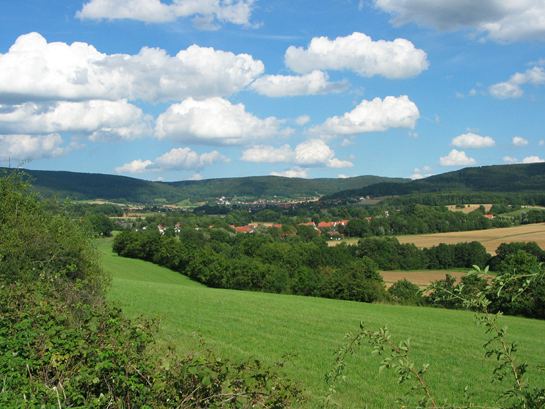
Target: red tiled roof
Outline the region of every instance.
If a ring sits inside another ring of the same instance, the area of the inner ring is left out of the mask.
[[[253,228],[252,228],[248,226],[237,226],[236,229],[237,233],[238,232],[244,233],[253,232]]]

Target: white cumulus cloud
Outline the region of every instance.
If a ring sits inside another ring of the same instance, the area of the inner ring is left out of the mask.
[[[495,146],[495,142],[492,137],[487,136],[485,137],[477,135],[473,133],[466,133],[468,134],[463,134],[456,137],[452,140],[451,145],[461,148],[484,148],[491,147]]]
[[[371,101],[364,100],[352,111],[344,114],[342,117],[336,116],[327,119],[324,124],[311,128],[310,132],[328,135],[351,135],[366,132],[381,131],[385,131],[391,128],[407,128],[414,129],[417,120],[420,116],[418,108],[407,96],[401,96],[398,98],[392,96],[388,96],[383,100],[376,98]]]
[[[290,146],[287,144],[279,148],[275,148],[272,146],[255,146],[244,151],[240,160],[248,162],[269,163],[282,163],[293,162],[295,159],[295,155]]]
[[[458,151],[455,149],[453,149],[448,156],[442,157],[440,159],[440,166],[464,166],[475,165],[477,162],[472,158],[468,158],[464,151]]]
[[[177,18],[194,16],[193,21],[197,28],[206,29],[214,29],[218,28],[217,22],[227,22],[240,25],[248,26],[254,0],[240,0],[236,1],[224,0],[175,0],[170,4],[163,3],[158,0],[92,0],[88,3],[84,4],[82,9],[76,13],[76,17],[82,19],[130,19],[153,23],[174,22]]]
[[[115,168],[114,172],[118,174],[124,173],[137,174],[141,173],[174,171],[187,170],[197,170],[209,165],[219,162],[230,162],[230,159],[216,151],[205,153],[200,155],[188,148],[176,148],[159,157],[153,162],[149,160],[142,161],[141,159],[138,159],[119,167]]]
[[[306,124],[311,120],[310,116],[306,115],[303,115],[296,118],[295,121],[298,125],[302,126]]]
[[[505,156],[501,159],[505,162],[508,163],[517,163],[518,161],[519,160],[513,157]]]
[[[495,84],[489,87],[489,91],[492,96],[498,99],[518,98],[522,96],[524,92],[520,85],[528,84],[539,85],[545,84],[545,70],[541,67],[535,67],[529,69],[524,73],[515,73],[508,81]]]
[[[133,140],[139,137],[151,135],[152,129],[149,124],[151,119],[142,113],[141,109],[129,103],[125,100],[115,101],[94,100],[81,102],[65,102],[38,103],[30,102],[12,106],[0,105],[0,134],[8,134],[18,132],[26,134],[61,133],[69,133],[82,134],[93,140]]]
[[[501,43],[532,39],[545,40],[545,3],[541,0],[485,0],[481,1],[467,0],[375,0],[375,6],[395,16],[391,22],[395,25],[402,25],[412,21],[421,26],[430,26],[440,31],[455,30],[463,28],[475,30],[490,39]]]
[[[285,145],[279,148],[275,148],[271,146],[255,146],[244,151],[241,158],[242,161],[268,163],[292,163],[299,166],[310,167],[344,168],[353,167],[353,163],[346,161],[342,161],[334,157],[335,153],[325,142],[319,139],[312,139],[298,144],[293,151],[289,145]]]
[[[415,76],[428,68],[429,64],[426,53],[422,50],[416,49],[410,41],[399,38],[393,41],[373,41],[368,35],[356,32],[346,37],[339,37],[334,40],[330,40],[326,37],[314,37],[306,50],[301,47],[290,46],[285,53],[285,65],[295,72],[304,73],[316,70],[350,70],[364,77],[371,77],[377,75],[381,75],[387,78],[406,78]]]
[[[296,167],[293,169],[282,172],[276,172],[274,171],[270,173],[270,175],[277,176],[279,176],[291,178],[307,178],[308,176],[308,172],[307,170]]]
[[[328,75],[322,71],[316,70],[306,74],[299,76],[267,75],[259,78],[252,83],[249,88],[254,90],[260,94],[270,97],[298,96],[299,95],[316,95],[342,92],[347,89],[349,85],[345,82],[328,82]]]
[[[149,160],[142,161],[140,158],[131,162],[115,168],[114,172],[118,174],[137,174],[151,172],[151,170],[147,170],[146,167],[152,165],[152,162]]]
[[[536,163],[540,163],[545,162],[545,160],[540,158],[537,156],[531,156],[523,159],[522,163],[525,164]]]
[[[234,105],[222,98],[216,97],[200,101],[189,98],[178,104],[171,105],[166,112],[160,115],[156,122],[156,136],[162,139],[167,137],[179,142],[209,145],[241,145],[253,143],[279,135],[292,133],[290,128],[281,129],[283,122],[274,117],[260,119],[245,110],[245,106],[241,103]]]
[[[425,166],[421,168],[415,168],[414,171],[415,172],[413,175],[409,176],[410,179],[415,180],[421,179],[427,177],[432,176],[432,172],[433,170],[430,166]]]
[[[16,160],[20,161],[30,159],[53,158],[64,156],[73,149],[70,147],[62,147],[63,141],[62,137],[58,134],[36,135],[30,135],[15,134],[11,135],[0,135],[0,160],[6,161],[11,160]]]
[[[153,102],[184,99],[189,96],[200,98],[230,95],[246,87],[264,71],[263,63],[246,54],[236,54],[193,45],[171,58],[165,50],[145,47],[136,55],[117,54],[109,55],[98,52],[92,45],[77,42],[70,45],[60,42],[49,43],[37,32],[19,37],[6,54],[0,54],[0,103],[14,104],[29,101],[57,100],[78,101],[97,99],[116,100],[127,98],[131,100],[140,99]]]
[[[521,137],[517,136],[512,139],[513,146],[522,147],[529,145],[529,142],[525,139]]]

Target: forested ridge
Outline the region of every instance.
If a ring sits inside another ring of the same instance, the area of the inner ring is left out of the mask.
[[[244,197],[265,199],[277,197],[281,198],[296,199],[302,197],[317,197],[333,193],[341,190],[352,189],[387,180],[392,180],[398,182],[409,182],[409,179],[395,178],[387,178],[376,176],[361,176],[349,178],[313,179],[291,178],[271,176],[213,179],[194,181],[164,182],[155,182],[117,175],[97,174],[57,171],[23,170],[33,178],[32,188],[38,191],[44,197],[54,196],[61,198],[69,197],[74,200],[106,199],[111,201],[141,203],[154,203],[158,199],[164,200],[168,203],[174,203],[187,199],[194,201],[202,201],[213,200],[219,197]]]
[[[465,168],[460,170],[432,176],[402,184],[396,183],[382,182],[358,189],[343,191],[326,196],[324,199],[349,198],[366,196],[377,197],[428,194],[444,192],[461,192],[467,195],[473,192],[517,193],[542,192],[545,187],[545,163],[501,165]]]

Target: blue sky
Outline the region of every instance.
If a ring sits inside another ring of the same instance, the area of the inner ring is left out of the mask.
[[[471,166],[537,162],[545,160],[545,0],[328,0],[318,1],[250,0],[115,0],[63,1],[28,0],[23,2],[5,1],[0,5],[0,166],[15,165],[26,160],[25,168],[113,174],[164,181],[267,175],[313,178],[370,175],[418,178]]]

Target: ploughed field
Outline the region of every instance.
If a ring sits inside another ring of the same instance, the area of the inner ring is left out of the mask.
[[[224,357],[234,359],[251,357],[269,364],[282,360],[285,353],[297,354],[284,369],[292,379],[300,379],[308,392],[308,401],[303,407],[321,407],[321,398],[328,390],[323,376],[331,369],[335,359],[333,352],[347,342],[342,339],[348,331],[356,332],[362,319],[372,330],[387,325],[396,343],[411,337],[411,355],[419,366],[424,363],[431,363],[427,377],[433,394],[442,402],[447,398],[449,403],[463,403],[463,389],[468,386],[476,404],[491,405],[507,385],[490,382],[494,364],[493,360],[485,358],[481,345],[489,338],[473,323],[473,313],[432,308],[369,304],[307,297],[206,288],[177,273],[143,261],[119,257],[111,252],[111,240],[103,239],[97,242],[102,253],[104,268],[112,273],[113,279],[109,297],[120,302],[129,318],[140,314],[162,317],[160,343],[172,342],[182,354],[191,349],[201,350],[200,337],[206,340],[206,346],[215,349]],[[391,408],[401,406],[395,402],[412,385],[398,386],[396,375],[386,370],[378,372],[380,358],[370,355],[370,348],[364,344],[360,352],[348,360],[346,383],[340,384],[334,400],[345,408]],[[545,321],[503,317],[500,324],[509,326],[510,340],[517,340],[519,347],[518,362],[526,361],[530,364],[529,373],[531,384],[545,388],[545,378],[535,367],[545,362],[545,348],[543,344]]]

